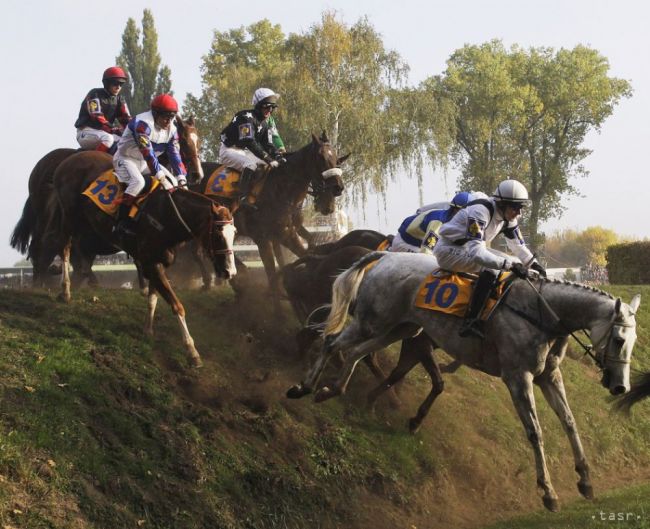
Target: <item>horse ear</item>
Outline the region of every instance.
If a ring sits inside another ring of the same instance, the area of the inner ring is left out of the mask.
[[[195,126],[194,116],[190,116],[185,122],[187,125],[191,126]]]
[[[181,129],[183,128],[185,124],[184,123],[180,115],[177,114],[175,119],[175,123],[178,128]]]
[[[352,153],[349,153],[337,159],[337,166],[339,166],[347,160],[351,154]]]
[[[329,143],[329,138],[328,140],[327,134],[325,130],[324,129],[321,135],[321,138],[320,138],[323,143]]]
[[[621,303],[621,298],[617,298],[616,300],[615,307],[615,311],[617,315],[620,315],[621,313],[621,307],[622,301]]]
[[[322,143],[321,142],[316,135],[312,132],[312,142],[314,145],[318,146]]]
[[[640,306],[641,296],[640,294],[636,294],[633,298],[629,305],[632,312],[632,313],[636,313],[639,306]]]

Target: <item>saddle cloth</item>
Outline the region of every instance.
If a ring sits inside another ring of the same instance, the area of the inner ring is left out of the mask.
[[[113,217],[117,217],[117,213],[124,193],[124,186],[119,181],[113,170],[109,169],[97,177],[86,189],[82,194],[90,198],[93,203],[100,209],[107,214]],[[160,184],[158,180],[153,179],[146,177],[148,181],[143,194],[139,195],[129,213],[129,217],[134,217],[142,203]]]
[[[216,170],[211,173],[207,180],[204,194],[209,197],[217,197],[224,199],[232,200],[240,196],[239,184],[241,173],[234,169],[221,164]],[[251,187],[249,198],[249,203],[255,204],[263,189],[269,174],[268,168],[263,173],[262,178],[258,177]]]
[[[475,277],[442,271],[438,269],[429,274],[425,279],[418,290],[414,305],[420,308],[437,311],[464,318],[471,296]],[[485,319],[497,301],[502,296],[505,283],[502,277],[496,288],[497,299],[490,297],[487,302],[481,317]]]

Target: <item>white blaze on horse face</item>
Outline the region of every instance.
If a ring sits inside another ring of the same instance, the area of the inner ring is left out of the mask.
[[[198,154],[198,134],[194,132],[190,132],[189,137],[194,145],[194,149]],[[198,169],[198,173],[201,179],[203,179],[204,175],[203,169],[201,164],[200,161],[197,155],[196,164]]]
[[[229,224],[226,224],[223,229],[223,233],[227,244],[227,249],[231,251],[227,256],[226,268],[231,278],[235,276],[237,272],[233,250],[236,231],[233,223]]]

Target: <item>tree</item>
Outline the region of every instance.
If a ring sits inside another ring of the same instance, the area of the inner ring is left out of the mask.
[[[122,36],[122,49],[116,60],[117,64],[126,70],[129,76],[129,80],[122,91],[133,115],[143,112],[149,109],[150,102],[154,95],[161,93],[172,93],[171,71],[169,67],[161,64],[161,58],[158,52],[158,39],[153,16],[149,9],[145,9],[143,13],[142,26],[142,40],[140,44],[140,31],[136,26],[134,19],[129,18]]]
[[[252,94],[256,87],[268,86],[281,94],[278,122],[281,134],[288,148],[298,148],[308,141],[310,133],[325,129],[334,145],[342,152],[353,152],[346,169],[349,182],[355,183],[362,196],[368,184],[382,192],[398,164],[418,169],[423,150],[414,135],[412,114],[418,112],[418,92],[402,88],[408,68],[397,53],[385,49],[381,37],[365,18],[350,27],[336,18],[335,13],[325,12],[320,21],[303,34],[284,35],[280,27],[264,20],[243,28],[215,33],[210,51],[203,60],[203,89],[200,97],[189,95],[185,106],[198,117],[202,132],[204,148],[209,157],[216,158],[220,142],[219,133],[234,113],[249,105]]]
[[[570,230],[559,231],[545,238],[544,253],[549,262],[549,266],[558,266],[562,267],[571,266],[575,267],[589,265],[605,266],[607,248],[622,241],[621,237],[613,231],[599,226],[592,226],[582,231]]]
[[[461,170],[460,187],[491,192],[499,181],[507,177],[515,177],[527,186],[532,203],[526,218],[533,241],[537,240],[539,223],[563,212],[561,200],[564,195],[577,193],[570,179],[589,174],[581,163],[592,152],[582,146],[588,131],[599,129],[621,98],[632,95],[628,81],[608,77],[609,63],[596,51],[584,46],[578,46],[571,50],[544,48],[522,49],[516,46],[507,51],[499,40],[480,45],[467,45],[452,54],[442,75],[430,78],[422,86],[423,91],[439,101],[450,145],[449,157]]]

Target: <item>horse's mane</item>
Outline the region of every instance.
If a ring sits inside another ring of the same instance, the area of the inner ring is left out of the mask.
[[[562,279],[548,278],[544,278],[540,277],[539,280],[546,283],[562,284],[579,288],[597,293],[605,296],[613,300],[617,298],[610,293],[592,286],[577,282]]]

